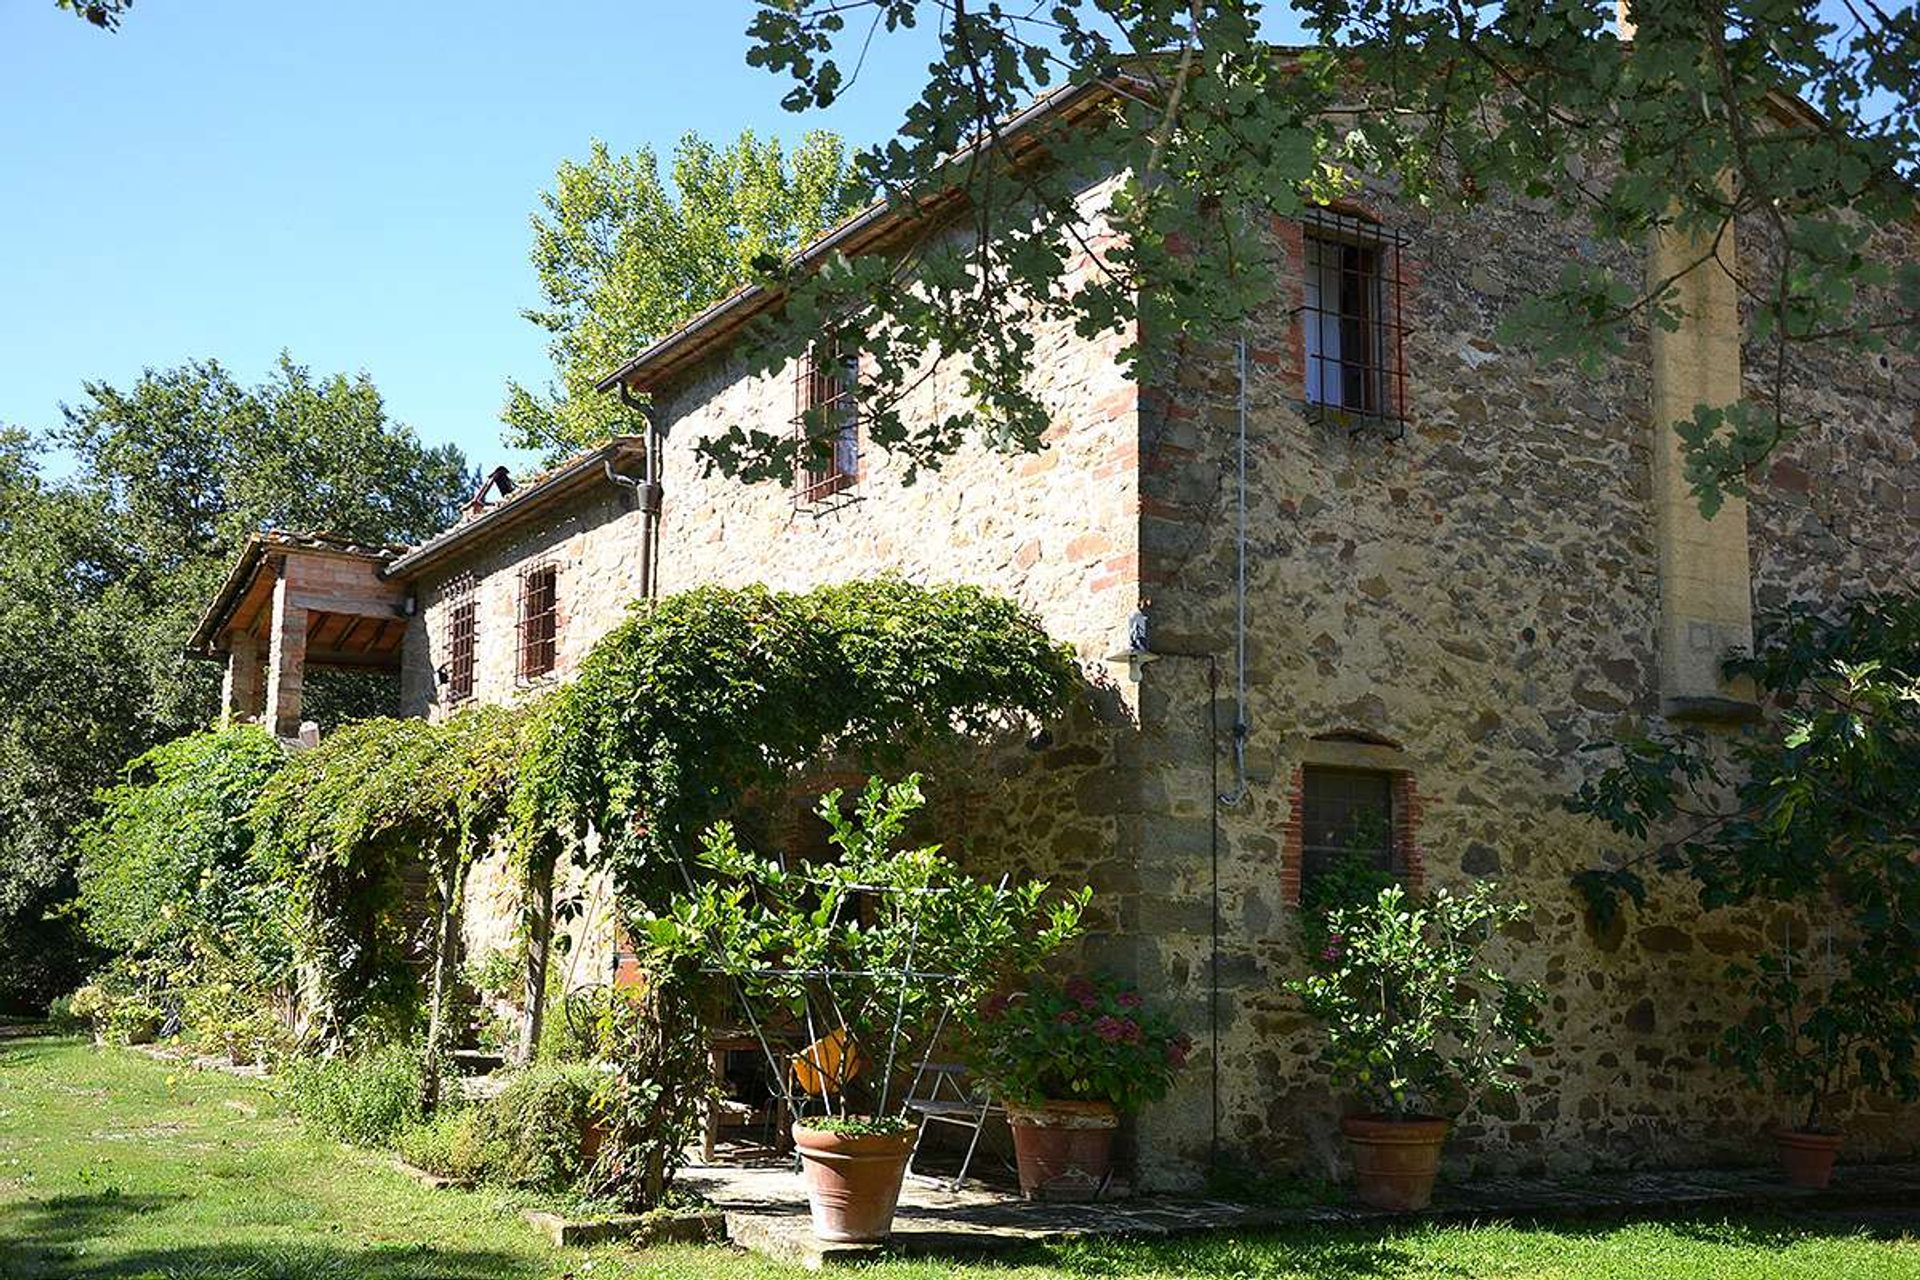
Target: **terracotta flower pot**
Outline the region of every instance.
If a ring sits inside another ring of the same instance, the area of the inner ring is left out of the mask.
[[[1825,1189],[1829,1184],[1837,1154],[1844,1141],[1844,1135],[1800,1130],[1778,1130],[1774,1135],[1779,1158],[1789,1180],[1795,1185],[1815,1189]]]
[[[1370,1206],[1391,1211],[1414,1211],[1426,1208],[1430,1202],[1442,1149],[1450,1126],[1446,1120],[1426,1118],[1400,1120],[1377,1116],[1345,1117],[1340,1124],[1355,1166],[1356,1190],[1359,1199]]]
[[[1007,1112],[1016,1154],[1021,1193],[1027,1199],[1082,1201],[1096,1199],[1110,1179],[1112,1140],[1119,1121],[1115,1108],[1107,1102],[1047,1101],[1030,1106],[1008,1103]]]
[[[880,1242],[889,1237],[903,1178],[916,1136],[912,1128],[893,1134],[847,1136],[806,1128],[804,1121],[794,1123],[791,1134],[803,1164],[814,1234],[825,1241],[859,1243]]]

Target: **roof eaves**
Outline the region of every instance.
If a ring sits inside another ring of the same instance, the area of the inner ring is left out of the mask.
[[[645,440],[640,436],[621,435],[572,458],[520,485],[506,498],[478,516],[462,520],[384,565],[380,577],[391,580],[413,576],[450,554],[501,528],[504,524],[541,508],[546,501],[572,491],[578,483],[626,458],[644,452]]]
[[[596,390],[606,392],[660,366],[676,369],[705,350],[710,341],[727,336],[756,315],[778,304],[785,290],[754,283],[713,304],[596,382]],[[802,248],[788,264],[789,271],[804,271],[833,254],[868,245],[905,226],[912,215],[886,200],[867,207]],[[1044,120],[1117,92],[1113,85],[1099,80],[1061,87],[1037,99],[1000,128],[996,141],[1006,141],[1033,129]],[[949,188],[920,202],[915,213],[922,213],[955,198],[957,189]],[[960,165],[988,144],[978,141],[955,153],[947,164]]]

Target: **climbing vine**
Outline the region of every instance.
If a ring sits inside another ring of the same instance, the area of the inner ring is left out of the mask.
[[[264,790],[251,814],[263,849],[285,876],[293,894],[302,958],[312,966],[315,1025],[322,1042],[338,1045],[353,1027],[369,1022],[388,1032],[412,1030],[419,1006],[418,981],[408,964],[409,943],[402,874],[409,863],[423,867],[429,880],[433,923],[429,971],[427,1102],[433,1102],[458,918],[467,870],[486,848],[507,810],[533,708],[475,705],[442,721],[378,718],[347,726],[294,758]]]
[[[600,641],[543,718],[512,805],[515,832],[524,849],[554,851],[556,836],[598,835],[597,863],[613,869],[623,893],[656,901],[667,859],[691,853],[705,830],[756,787],[777,786],[793,770],[827,755],[849,756],[870,767],[892,767],[935,743],[993,732],[1060,713],[1080,677],[1073,656],[1016,603],[969,586],[919,587],[893,577],[832,585],[801,593],[705,587],[668,597],[638,612]]]
[[[829,755],[873,768],[900,763],[917,752],[1052,717],[1062,711],[1081,677],[1073,656],[1016,603],[969,586],[922,587],[887,577],[782,594],[765,588],[704,587],[647,604],[601,640],[539,718],[510,808],[515,845],[529,877],[529,901],[550,900],[552,864],[563,850],[612,873],[633,937],[699,869],[693,857],[707,831],[757,791],[779,795],[796,770]],[[595,1182],[600,1191],[642,1204],[654,1202],[670,1182],[707,1081],[696,974],[662,965],[623,1024],[614,1092],[625,1104]],[[529,914],[529,1028],[537,1028],[546,944],[542,905]]]
[[[120,990],[140,1001],[164,1000],[184,1013],[189,1033],[210,1041],[259,1023],[258,1013],[282,997],[292,969],[285,924],[286,890],[259,865],[247,813],[257,793],[282,766],[284,753],[272,737],[256,727],[241,726],[184,736],[148,751],[127,764],[121,783],[99,794],[100,815],[79,833],[80,879],[78,910],[89,938],[115,957],[97,990]]]

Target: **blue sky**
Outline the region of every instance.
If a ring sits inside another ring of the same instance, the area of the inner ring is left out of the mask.
[[[368,370],[396,416],[433,441],[455,440],[474,463],[523,462],[500,447],[497,413],[507,377],[539,383],[548,373],[541,334],[518,314],[537,301],[527,220],[560,158],[581,155],[594,135],[622,151],[648,142],[664,154],[687,129],[728,138],[745,126],[787,137],[820,123],[861,142],[891,130],[910,94],[915,59],[890,57],[829,113],[800,119],[780,110],[781,80],[744,64],[749,4],[702,0],[467,0],[452,6],[362,0],[142,0],[118,34],[99,33],[41,0],[0,0],[0,423],[46,427],[90,378],[128,384],[145,368],[216,356],[248,381],[262,376],[283,346],[318,371]]]
[[[102,34],[40,0],[0,0],[0,424],[48,427],[89,378],[127,384],[144,368],[215,356],[248,381],[262,377],[282,347],[318,371],[367,370],[387,397],[390,412],[429,440],[458,442],[475,465],[528,462],[500,447],[497,411],[509,376],[536,385],[548,375],[541,334],[518,313],[537,302],[527,219],[561,158],[582,155],[594,135],[623,152],[647,142],[664,155],[686,130],[726,139],[744,127],[789,138],[819,123],[861,144],[892,131],[925,63],[913,47],[890,47],[832,111],[795,118],[777,105],[786,82],[744,63],[749,0],[470,0],[447,4],[326,0],[140,0],[121,32]]]

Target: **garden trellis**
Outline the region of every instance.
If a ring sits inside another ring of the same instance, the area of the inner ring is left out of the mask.
[[[840,791],[823,796],[819,812],[832,828],[839,860],[792,867],[783,856],[765,860],[741,849],[729,824],[715,824],[697,857],[681,862],[684,892],[648,927],[656,957],[726,980],[772,1072],[774,1087],[793,1115],[802,1114],[817,1093],[822,1111],[838,1120],[902,1127],[906,1100],[897,1086],[903,1062],[925,1064],[945,1029],[998,986],[1032,970],[1077,932],[1087,892],[1048,901],[1046,884],[974,881],[932,846],[900,848],[907,818],[924,802],[917,776],[892,784],[870,781],[850,817],[840,811]],[[804,1041],[796,1054],[780,1052],[778,1023],[787,1018]],[[813,1078],[795,1085],[803,1065]]]

